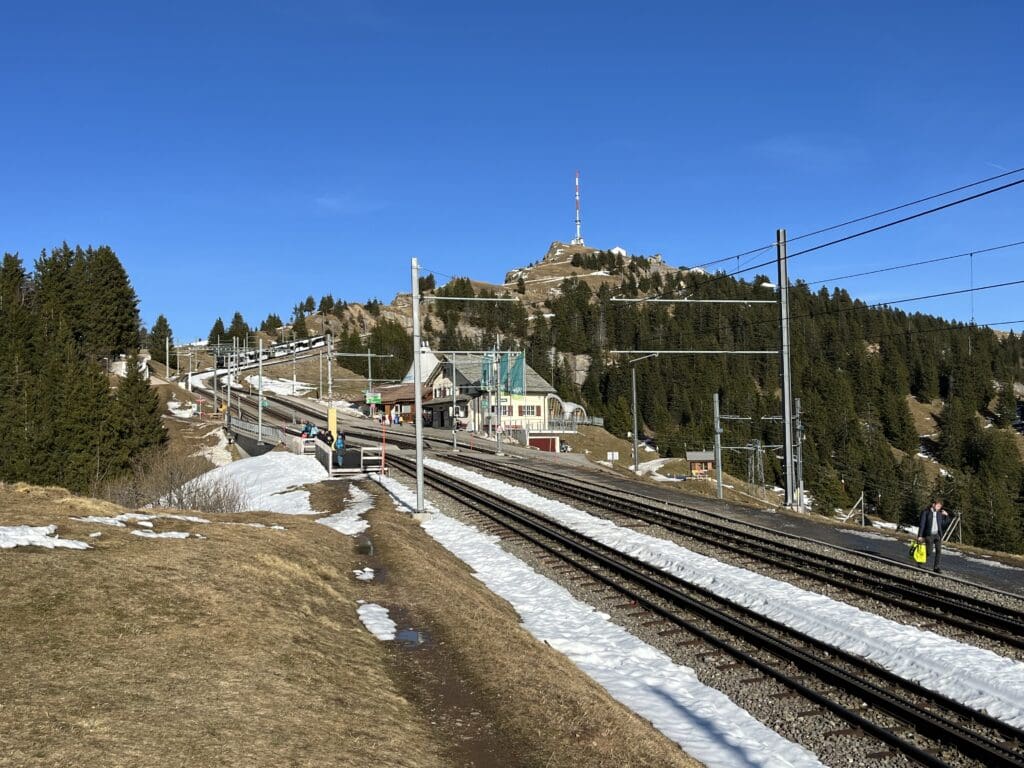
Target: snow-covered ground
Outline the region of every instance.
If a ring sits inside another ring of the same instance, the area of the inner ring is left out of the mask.
[[[293,380],[289,379],[277,379],[265,376],[263,378],[263,392],[279,395],[292,395],[301,396],[316,389],[316,387],[307,384],[301,381],[295,381],[293,386]],[[258,391],[259,387],[259,376],[249,376],[245,380],[254,393]]]
[[[196,409],[194,403],[182,403],[173,399],[168,401],[167,407],[169,412],[174,416],[178,418],[190,418],[195,415]]]
[[[327,526],[341,533],[351,536],[362,532],[368,528],[369,524],[362,516],[373,508],[373,500],[371,496],[354,485],[349,485],[349,505],[340,512],[324,517],[318,518],[317,522]],[[369,578],[372,578],[372,571]]]
[[[932,633],[886,619],[816,593],[695,553],[673,542],[637,532],[520,488],[441,461],[427,460],[430,467],[496,493],[539,512],[599,542],[630,555],[679,578],[833,646],[871,660],[898,675],[1020,728],[1024,727],[1024,664]]]
[[[205,458],[218,468],[232,462],[233,458],[229,449],[229,445],[227,437],[223,428],[218,426],[205,433],[204,437],[216,433],[218,440],[216,444],[212,446],[205,446],[192,455],[197,456],[201,456]]]
[[[49,548],[87,549],[91,548],[86,542],[70,539],[63,539],[56,535],[57,525],[37,526],[17,525],[19,526],[0,526],[0,549],[6,549],[21,546],[35,546]]]
[[[617,700],[654,724],[660,731],[710,768],[731,768],[735,766],[821,766],[815,756],[766,727],[718,691],[703,685],[691,669],[673,663],[665,654],[643,642],[610,621],[608,616],[573,597],[569,592],[500,548],[500,538],[486,534],[444,515],[427,502],[427,509],[433,514],[422,523],[426,532],[474,569],[474,575],[517,610],[527,631],[561,652],[606,689]],[[414,492],[386,476],[380,483],[405,506],[414,507]]]
[[[192,482],[214,482],[225,479],[235,482],[246,493],[246,508],[253,511],[267,511],[285,514],[308,515],[316,514],[309,505],[309,491],[301,490],[301,486],[326,480],[328,476],[322,465],[312,456],[273,451],[262,455],[233,462],[204,474]]]

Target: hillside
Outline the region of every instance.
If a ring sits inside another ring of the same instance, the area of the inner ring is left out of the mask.
[[[812,290],[799,282],[790,289],[793,392],[801,401],[805,484],[820,512],[851,507],[863,492],[871,512],[888,521],[912,520],[931,494],[942,494],[963,514],[969,543],[1024,550],[1024,469],[1020,436],[1010,429],[1017,403],[1013,390],[1024,380],[1024,345],[1020,337],[892,308],[869,306],[842,290]],[[605,250],[554,242],[540,259],[508,270],[501,286],[458,276],[439,286],[431,274],[421,276],[421,292],[447,298],[423,303],[422,337],[436,349],[469,350],[495,347],[523,349],[528,364],[554,386],[563,399],[583,403],[591,415],[600,416],[612,437],[624,438],[631,429],[631,366],[608,350],[775,350],[778,346],[778,310],[772,305],[743,304],[744,299],[766,299],[761,275],[746,281],[667,265],[661,257],[630,255],[621,247]],[[780,445],[780,374],[777,355],[718,356],[661,355],[636,365],[641,432],[655,438],[665,459],[712,447],[712,396],[718,392],[723,413],[743,418],[725,423],[725,470],[736,478],[747,478],[749,455],[759,453],[767,485],[782,485],[782,467],[777,450],[756,447]],[[326,318],[314,313],[308,323],[334,329],[342,351],[391,355],[373,366],[378,376],[398,378],[411,363],[410,294],[400,293],[390,303],[338,304]],[[666,296],[729,300],[722,304],[627,303],[611,299]],[[514,302],[458,301],[498,296],[517,298]],[[352,357],[351,370],[366,376],[366,363]]]

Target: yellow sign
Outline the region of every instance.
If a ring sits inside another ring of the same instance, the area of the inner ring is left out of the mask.
[[[332,435],[337,435],[337,409],[333,407],[328,409],[328,429]]]

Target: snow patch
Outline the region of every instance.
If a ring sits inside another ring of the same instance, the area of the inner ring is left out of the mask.
[[[295,381],[293,389],[293,381],[290,379],[277,379],[265,376],[263,378],[263,392],[279,395],[292,395],[301,396],[316,389],[317,388],[300,381]],[[249,376],[245,380],[255,394],[259,389],[259,376]]]
[[[57,525],[37,526],[17,525],[19,526],[0,526],[0,549],[7,549],[22,546],[35,546],[49,548],[87,549],[91,548],[86,542],[61,538],[56,535]]]
[[[144,530],[134,529],[130,532],[136,536],[153,539],[188,539],[192,534],[187,532],[175,531],[157,532],[150,530]]]
[[[358,607],[357,612],[364,626],[378,639],[384,641],[395,640],[398,625],[389,617],[388,609],[374,603],[363,603]]]
[[[330,516],[318,518],[316,522],[323,524],[343,534],[351,536],[363,532],[369,527],[369,523],[361,516],[373,509],[373,499],[369,494],[353,485],[349,485],[349,499],[350,505],[343,510]]]
[[[372,581],[375,575],[374,569],[367,567],[361,569],[357,569],[353,571],[357,579],[363,581]]]

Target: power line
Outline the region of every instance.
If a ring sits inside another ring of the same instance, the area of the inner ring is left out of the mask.
[[[802,283],[807,287],[842,280],[873,275],[893,271],[974,256],[1009,248],[1024,245],[1024,240],[1012,243],[978,250],[970,251],[958,254],[902,264],[868,271],[833,277],[815,281]]]
[[[962,198],[895,220],[799,251],[789,254],[788,259],[814,252],[904,223],[953,207],[957,206],[1024,183],[1024,178]],[[706,282],[699,285],[696,289],[704,288],[718,281],[777,263],[775,258],[771,260],[758,263],[733,272],[716,275]]]
[[[793,242],[837,229],[920,204],[926,202],[1019,173],[1024,172],[1024,167],[1016,169],[940,192],[886,209],[852,219],[843,222],[789,238],[786,242]],[[707,262],[696,267],[701,268],[758,253],[773,247],[776,243],[772,243],[731,256]]]

